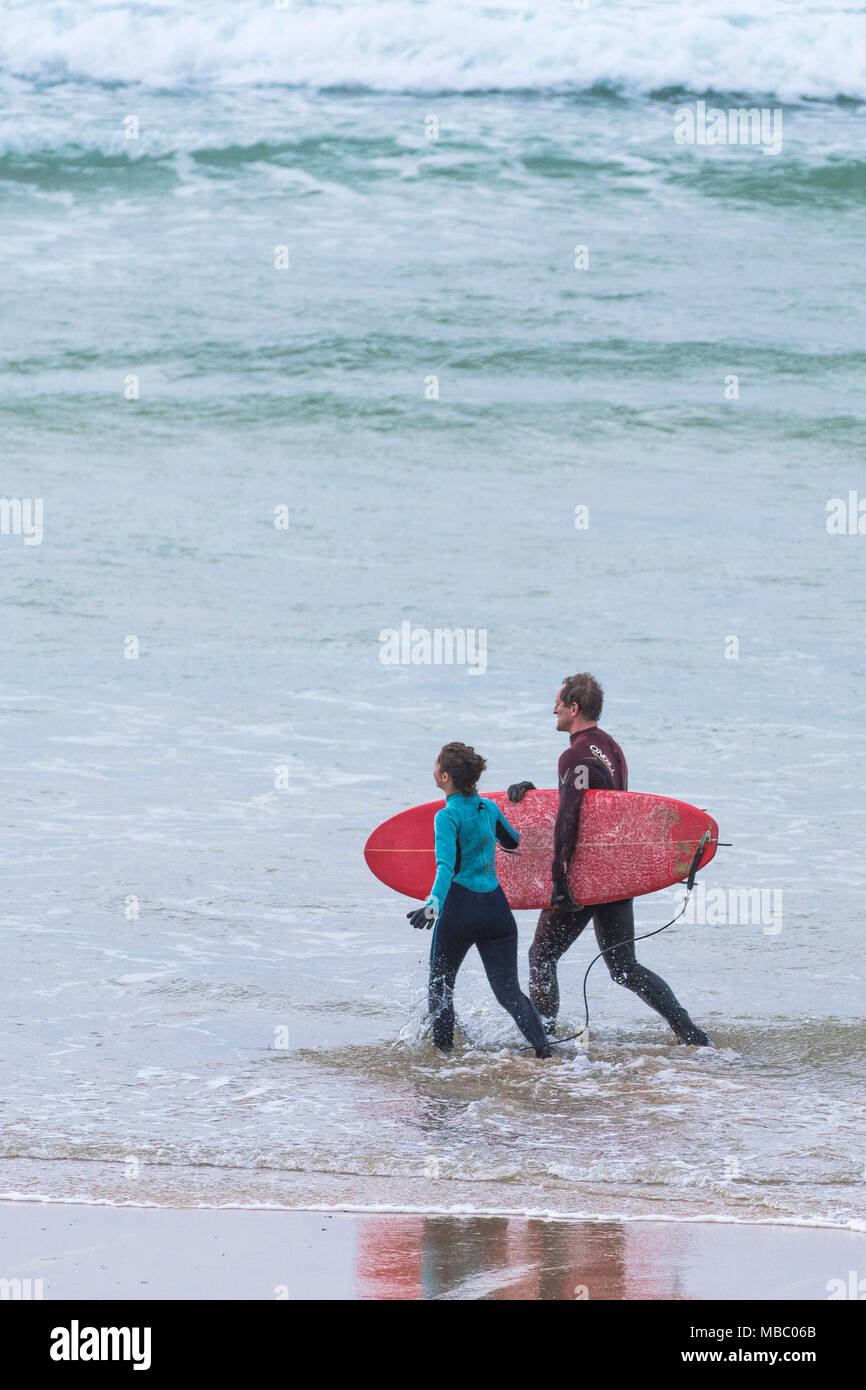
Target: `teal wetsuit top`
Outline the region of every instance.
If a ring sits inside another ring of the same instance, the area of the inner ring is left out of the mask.
[[[436,876],[426,905],[441,913],[452,880],[465,888],[478,892],[491,892],[499,886],[495,870],[495,845],[497,841],[506,849],[516,848],[520,836],[495,803],[474,793],[470,795],[454,793],[447,797],[445,806],[434,817]]]

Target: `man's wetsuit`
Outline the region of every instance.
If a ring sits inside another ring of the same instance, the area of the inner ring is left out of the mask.
[[[439,1048],[448,1052],[453,1044],[454,1017],[453,992],[458,971],[470,947],[476,944],[495,998],[511,1015],[526,1038],[542,1056],[550,1056],[548,1041],[539,1014],[520,989],[517,967],[517,926],[494,870],[495,842],[510,850],[518,844],[519,836],[495,803],[476,795],[451,794],[434,820],[437,872],[427,905],[438,913],[431,950],[428,1003],[434,1040]]]
[[[582,905],[575,910],[559,907],[542,910],[529,954],[531,1001],[551,1028],[559,1010],[557,963],[592,919],[599,947],[613,980],[634,992],[665,1019],[681,1042],[708,1045],[711,1039],[691,1019],[664,980],[637,961],[634,948],[633,899],[595,905]],[[581,802],[585,789],[627,790],[628,771],[624,754],[618,744],[596,725],[571,735],[570,744],[559,760],[559,804],[554,835],[553,892],[563,894],[568,868],[577,843]]]

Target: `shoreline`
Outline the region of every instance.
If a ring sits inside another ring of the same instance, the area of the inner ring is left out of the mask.
[[[331,1215],[431,1217],[470,1219],[514,1219],[592,1225],[670,1224],[803,1229],[856,1234],[866,1233],[866,1216],[840,1223],[815,1217],[739,1217],[727,1213],[667,1214],[565,1212],[547,1208],[503,1207],[474,1207],[466,1204],[442,1205],[387,1204],[346,1202],[285,1204],[262,1202],[200,1202],[179,1200],[168,1202],[121,1200],[100,1197],[70,1196],[47,1196],[25,1193],[0,1193],[0,1211],[4,1206],[31,1205],[151,1211],[232,1211],[298,1214],[306,1213]]]
[[[108,1300],[545,1300],[825,1300],[850,1296],[850,1273],[866,1266],[866,1233],[849,1228],[689,1217],[612,1219],[470,1212],[433,1213],[311,1208],[126,1206],[25,1198],[0,1200],[0,1269],[6,1282],[3,1298]]]
[[[825,1204],[806,1203],[798,1210],[772,1192],[736,1180],[713,1192],[686,1185],[674,1192],[626,1183],[569,1183],[558,1180],[458,1180],[448,1176],[363,1174],[355,1172],[276,1168],[221,1167],[151,1162],[131,1154],[125,1160],[66,1158],[58,1162],[40,1157],[5,1159],[0,1167],[0,1205],[84,1206],[105,1209],[349,1214],[358,1216],[457,1217],[553,1221],[597,1225],[611,1222],[630,1227],[650,1224],[808,1230],[827,1230],[844,1234],[866,1232],[866,1211],[854,1204],[850,1192],[826,1194]]]

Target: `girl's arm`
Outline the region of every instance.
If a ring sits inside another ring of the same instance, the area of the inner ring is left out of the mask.
[[[494,830],[497,841],[504,849],[515,849],[519,842],[519,834],[510,823],[496,803],[492,803],[496,812],[496,819]]]
[[[443,809],[436,813],[434,820],[434,842],[437,871],[431,891],[425,906],[432,907],[437,915],[442,908],[455,871],[457,841],[456,827],[450,815]]]

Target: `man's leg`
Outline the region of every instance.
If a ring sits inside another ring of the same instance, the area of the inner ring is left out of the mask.
[[[454,922],[447,910],[447,904],[436,924],[431,950],[428,996],[428,1005],[434,1042],[442,1051],[450,1051],[453,1045],[454,1016],[453,993],[458,970],[473,940],[469,932],[459,930],[459,922]]]
[[[542,1021],[533,1005],[520,988],[517,964],[518,934],[516,924],[503,896],[502,933],[480,936],[476,943],[492,990],[499,1004],[508,1011],[527,1040],[536,1050],[546,1056],[550,1056],[550,1049]]]
[[[559,1008],[559,993],[557,975],[557,962],[583,931],[592,916],[593,908],[582,908],[575,912],[567,912],[556,909],[545,909],[540,914],[533,942],[529,951],[530,978],[530,1000],[548,1028],[554,1027]]]
[[[633,900],[624,900],[600,905],[594,909],[594,922],[599,949],[605,951],[604,959],[614,981],[632,991],[665,1019],[681,1042],[697,1045],[712,1045],[711,1039],[689,1016],[665,981],[635,960]]]

